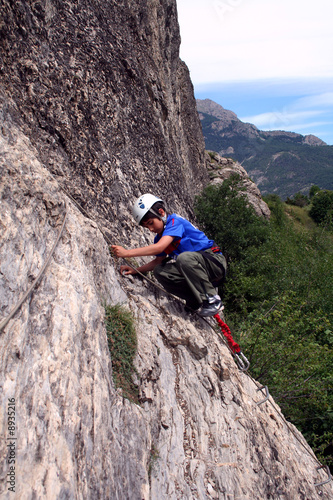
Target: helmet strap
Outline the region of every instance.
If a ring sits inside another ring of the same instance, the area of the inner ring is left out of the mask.
[[[151,208],[148,210],[151,212],[158,218],[165,224],[167,220],[167,215],[163,216],[162,216],[157,212]]]

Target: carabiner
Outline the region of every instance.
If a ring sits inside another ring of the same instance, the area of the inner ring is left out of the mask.
[[[250,366],[250,362],[249,361],[244,354],[240,351],[239,353],[235,353],[234,355],[235,361],[239,369],[240,370],[245,372],[246,371],[247,371]]]

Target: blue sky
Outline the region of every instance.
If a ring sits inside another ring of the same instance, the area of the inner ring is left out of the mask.
[[[333,146],[333,0],[236,0],[177,0],[178,14],[182,41],[180,55],[189,67],[196,97],[201,99],[208,98],[235,112],[242,121],[252,123],[262,130],[284,130],[315,135]]]

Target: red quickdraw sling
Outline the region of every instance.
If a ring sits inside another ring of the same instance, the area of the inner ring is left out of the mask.
[[[235,359],[238,366],[241,371],[245,371],[249,368],[250,364],[248,360],[245,356],[241,351],[239,344],[235,342],[233,338],[230,330],[227,324],[222,321],[219,314],[215,314],[214,317],[219,325],[222,332],[227,341],[229,347],[233,354]]]

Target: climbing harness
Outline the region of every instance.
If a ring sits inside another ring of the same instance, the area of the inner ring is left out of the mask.
[[[222,253],[220,247],[214,243],[214,244],[211,248],[207,248],[206,250],[198,250],[197,254],[198,253],[202,253],[200,254],[206,259],[211,261],[212,262],[221,269],[221,278],[215,279],[217,280],[212,281],[212,285],[216,288],[217,288],[222,285],[225,281],[226,275],[227,273],[225,268],[223,264],[213,255],[207,251],[207,250],[211,250],[214,253]]]
[[[210,249],[204,250],[200,250],[196,253],[199,253],[206,259],[211,261],[212,262],[221,269],[221,278],[217,279],[212,282],[213,286],[217,288],[223,284],[226,278],[226,270],[222,263],[213,255],[208,252],[207,250],[211,250],[214,254],[216,253],[217,254],[221,253],[220,247],[214,243],[214,244]]]
[[[235,342],[233,338],[230,330],[227,324],[223,322],[218,313],[214,315],[214,316],[223,334],[226,339],[233,356],[238,367],[242,371],[247,371],[250,365],[250,362],[242,352],[239,344]]]

